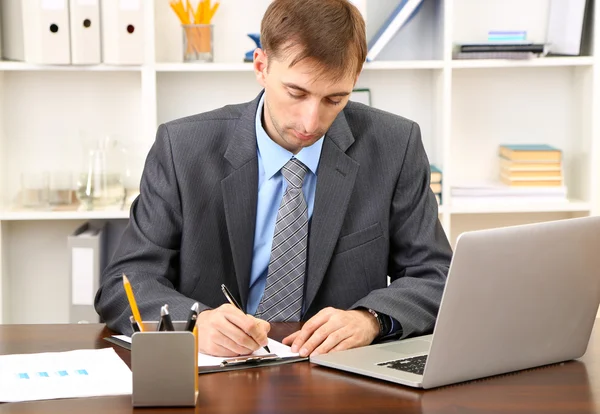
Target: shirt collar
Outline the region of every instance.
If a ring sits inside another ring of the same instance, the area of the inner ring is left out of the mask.
[[[262,116],[265,94],[263,93],[258,105],[256,114],[255,123],[256,134],[257,138],[258,152],[261,159],[265,173],[265,178],[269,179],[277,173],[291,158],[295,157],[305,165],[316,176],[323,143],[323,136],[312,145],[304,148],[296,155],[285,149],[273,141],[268,135],[262,125]]]

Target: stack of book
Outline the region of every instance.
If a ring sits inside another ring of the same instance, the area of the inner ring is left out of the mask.
[[[500,172],[498,181],[488,182],[482,182],[451,186],[452,204],[458,206],[464,205],[491,204],[525,204],[529,203],[568,202],[567,189],[564,184],[562,162],[562,150],[545,144],[539,145],[500,145],[499,150],[499,156]]]
[[[499,147],[500,175],[500,181],[510,186],[531,187],[559,187],[563,185],[562,159],[562,151],[549,145],[541,144],[543,145],[502,145]]]
[[[430,174],[430,187],[432,191],[435,195],[438,205],[441,204],[442,196],[442,171],[433,164],[429,166],[431,171]]]

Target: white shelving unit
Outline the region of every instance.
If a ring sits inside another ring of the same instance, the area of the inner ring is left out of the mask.
[[[384,52],[381,60],[366,64],[357,86],[370,88],[373,106],[416,120],[421,126],[424,144],[431,162],[443,169],[443,203],[438,214],[453,245],[461,231],[598,214],[600,210],[600,30],[595,31],[592,53],[575,57],[550,57],[532,60],[452,60],[452,46],[455,42],[484,40],[489,28],[528,30],[530,40],[544,42],[549,0],[427,0],[418,15]],[[249,63],[242,63],[243,54],[254,46],[246,34],[259,31],[260,19],[271,0],[224,0],[215,18],[215,63],[209,64],[181,63],[181,33],[178,21],[165,0],[144,1],[147,32],[145,44],[146,63],[139,66],[41,66],[15,62],[0,62],[0,249],[0,323],[67,322],[69,270],[66,236],[86,220],[127,220],[129,211],[93,212],[47,212],[16,210],[10,207],[18,191],[20,174],[25,171],[64,169],[77,170],[84,162],[81,132],[117,133],[134,157],[131,164],[138,177],[158,124],[183,116],[253,99],[260,90]],[[494,178],[497,174],[496,153],[499,143],[548,143],[564,149],[565,174],[571,201],[557,204],[497,205],[453,205],[450,195],[451,186],[472,178]],[[367,1],[368,35],[380,24],[398,0]],[[600,8],[595,8],[593,22],[600,22]]]

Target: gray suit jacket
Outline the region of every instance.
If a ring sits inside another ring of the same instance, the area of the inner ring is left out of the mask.
[[[313,215],[310,223],[303,321],[327,306],[343,309],[367,307],[391,316],[401,323],[404,336],[428,333],[433,329],[451,258],[451,249],[438,219],[437,203],[429,187],[429,163],[422,145],[419,127],[412,121],[351,101],[338,116],[325,136],[319,166]],[[122,272],[130,279],[143,320],[158,320],[161,305],[168,303],[174,320],[185,320],[194,301],[200,302],[202,309],[217,307],[227,302],[219,287],[224,282],[243,306],[247,304],[254,239],[258,176],[255,119],[259,96],[252,102],[231,106],[166,123],[159,127],[156,140],[148,155],[141,182],[141,194],[132,206],[129,224],[111,262],[103,272],[103,281],[95,299],[95,308],[110,328],[130,334],[129,318],[131,314],[122,283]],[[392,283],[387,286],[388,274]]]

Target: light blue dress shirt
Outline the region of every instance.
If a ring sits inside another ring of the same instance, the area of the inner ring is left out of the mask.
[[[308,167],[303,186],[303,192],[308,208],[308,219],[312,218],[316,188],[318,166],[323,143],[323,136],[312,145],[304,148],[297,154],[293,154],[270,139],[262,125],[262,115],[264,103],[264,93],[259,102],[255,120],[255,125],[257,140],[258,168],[258,198],[252,264],[248,299],[246,312],[251,315],[255,314],[264,292],[270,258],[272,242],[277,214],[287,184],[281,172],[281,168],[292,158],[296,158]]]

